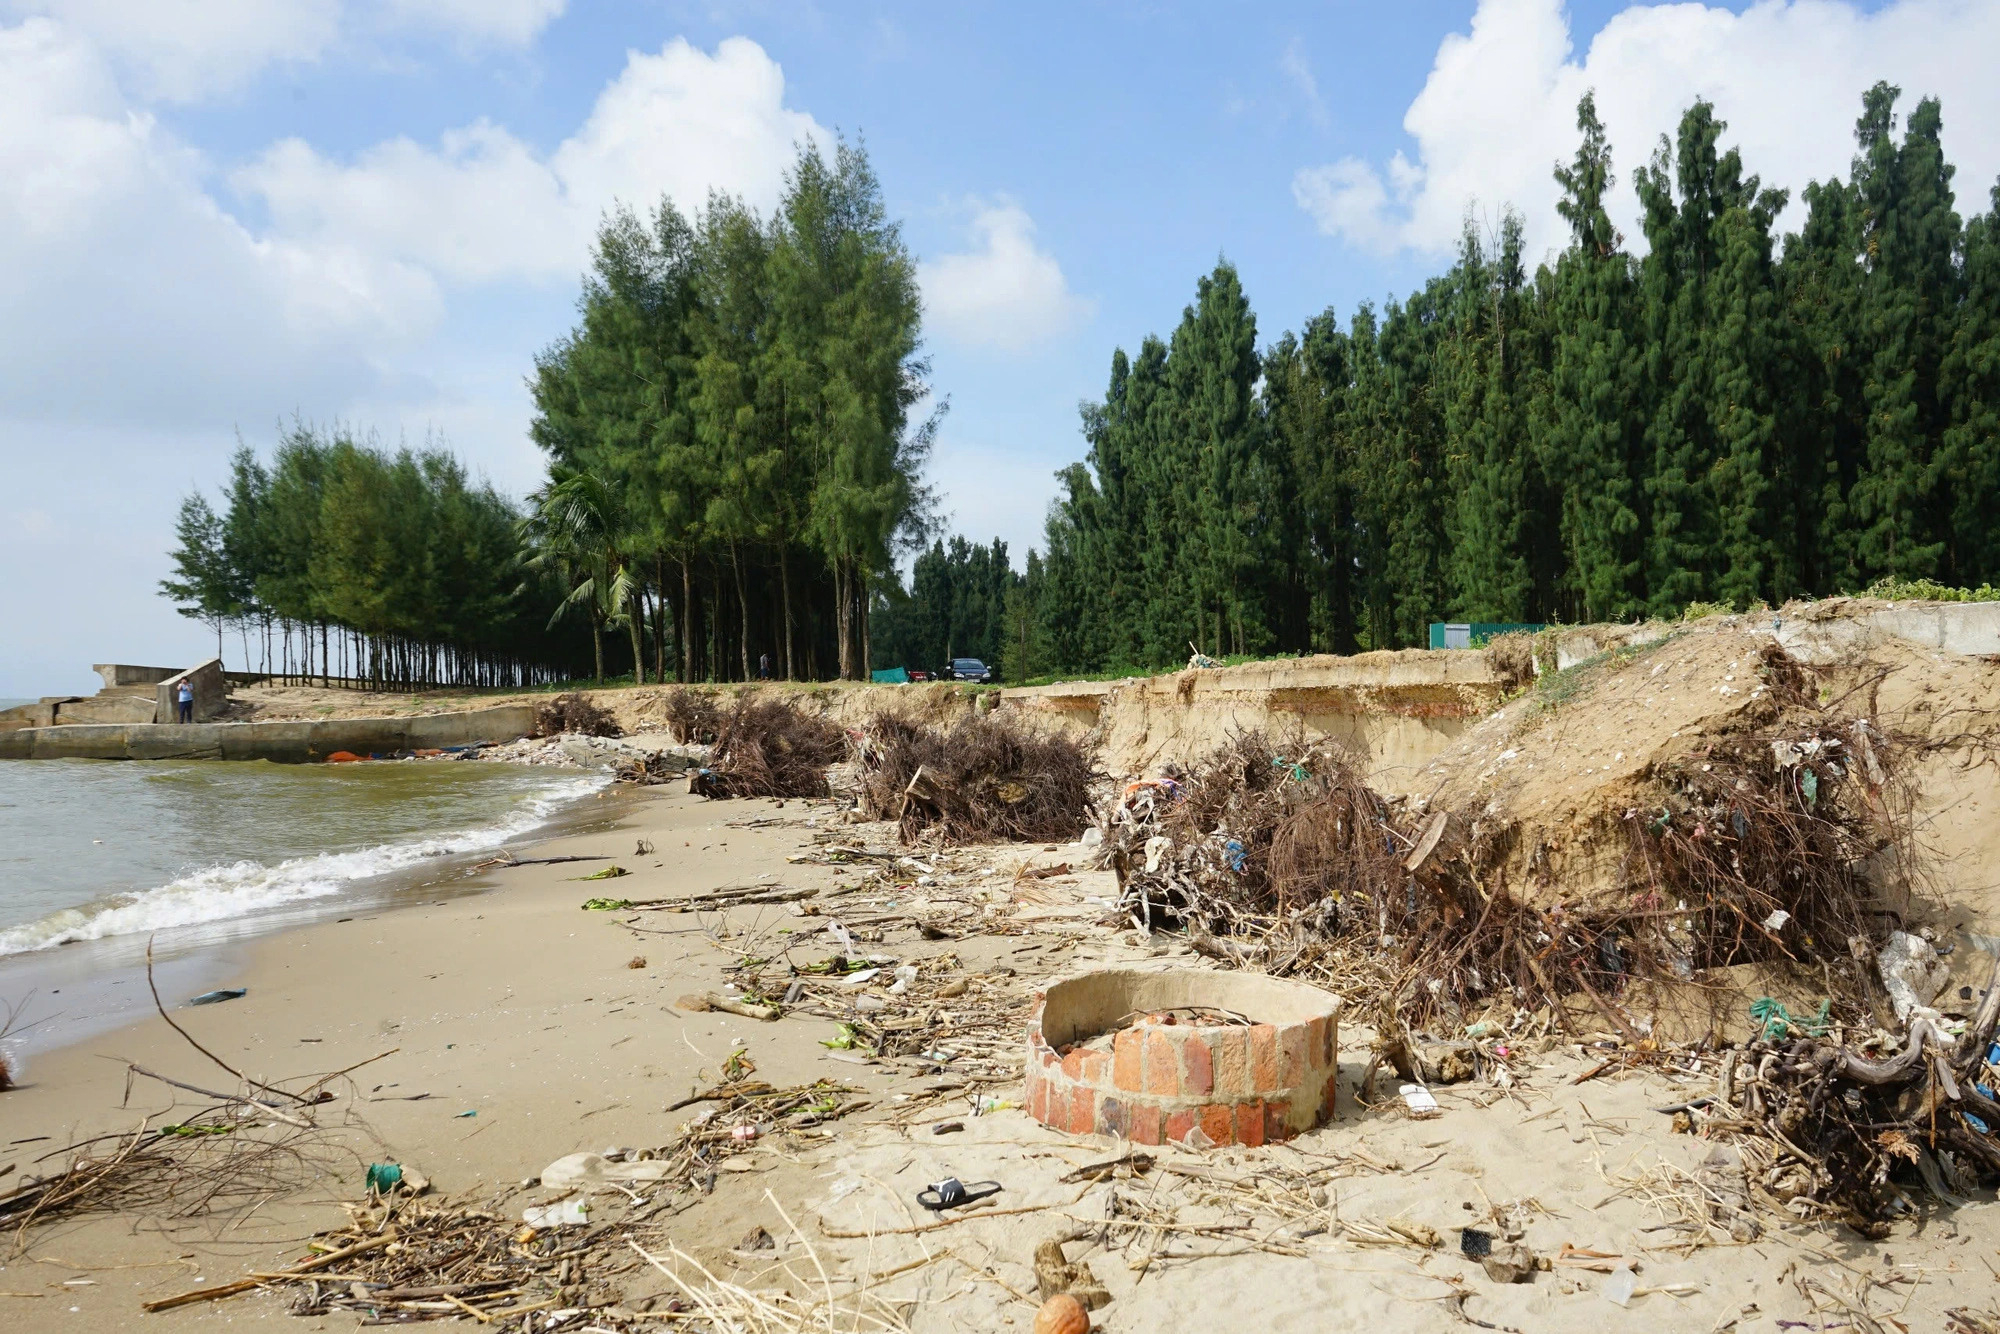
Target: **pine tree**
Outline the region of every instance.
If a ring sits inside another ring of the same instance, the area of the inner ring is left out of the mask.
[[[1989,198],[1989,211],[1971,220],[1966,229],[1963,264],[1964,292],[1940,375],[1949,422],[1944,434],[1947,471],[1943,481],[1953,503],[1947,564],[1951,578],[1968,585],[2000,581],[2000,426],[2000,183],[1996,183]]]
[[[1538,429],[1546,474],[1562,479],[1560,526],[1567,567],[1565,578],[1569,614],[1585,619],[1622,619],[1639,609],[1644,545],[1636,465],[1644,404],[1636,289],[1628,256],[1604,206],[1614,180],[1609,148],[1590,93],[1579,103],[1577,123],[1584,139],[1571,165],[1554,172],[1564,192],[1557,209],[1572,228],[1572,245],[1537,283],[1547,288],[1553,336],[1548,394],[1542,398]]]
[[[1894,143],[1896,87],[1880,82],[1869,91],[1855,132],[1861,151],[1854,164],[1854,185],[1861,218],[1860,243],[1864,277],[1861,303],[1862,351],[1867,360],[1862,396],[1867,406],[1865,463],[1849,495],[1858,530],[1856,548],[1859,564],[1869,576],[1925,577],[1937,572],[1946,546],[1940,450],[1946,415],[1938,387],[1956,305],[1959,274],[1955,260],[1962,235],[1949,182],[1954,170],[1942,157],[1940,105],[1924,98],[1909,119],[1902,145]]]

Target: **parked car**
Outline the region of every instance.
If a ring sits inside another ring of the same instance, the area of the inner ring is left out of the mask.
[[[980,660],[973,658],[954,658],[945,672],[946,679],[980,683],[991,683],[993,676],[991,670]]]
[[[925,669],[910,668],[907,673],[909,682],[929,682],[932,678],[932,674]]]

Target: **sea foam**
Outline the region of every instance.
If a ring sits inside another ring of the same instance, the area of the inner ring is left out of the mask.
[[[0,956],[15,955],[71,943],[235,919],[251,913],[338,895],[358,882],[415,868],[426,861],[491,849],[544,823],[561,807],[606,786],[607,776],[596,774],[572,778],[523,801],[518,809],[494,824],[396,841],[351,851],[329,852],[288,859],[271,866],[249,859],[197,870],[156,888],[123,894],[50,913],[40,919],[0,929]]]

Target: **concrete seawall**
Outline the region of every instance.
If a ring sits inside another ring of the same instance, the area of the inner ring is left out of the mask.
[[[0,759],[86,758],[116,760],[197,759],[264,760],[285,763],[317,762],[340,750],[362,756],[516,740],[532,733],[535,709],[530,705],[512,705],[483,710],[392,718],[362,718],[316,721],[242,723],[62,725],[0,732]]]

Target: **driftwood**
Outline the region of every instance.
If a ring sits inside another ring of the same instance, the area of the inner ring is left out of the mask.
[[[1682,1115],[1713,1119],[1717,1129],[1768,1140],[1781,1151],[1771,1176],[1785,1182],[1785,1195],[1820,1203],[1868,1236],[1880,1236],[1905,1204],[1895,1177],[1913,1170],[1930,1193],[1951,1204],[1980,1181],[2000,1180],[2000,1102],[1979,1085],[1986,1072],[1985,1057],[2000,1023],[2000,962],[1996,964],[1983,996],[1963,1035],[1954,1040],[1925,1015],[1914,1019],[1895,1053],[1881,1058],[1831,1040],[1801,1035],[1754,1042],[1722,1068],[1717,1097],[1704,1106],[1678,1109]]]

